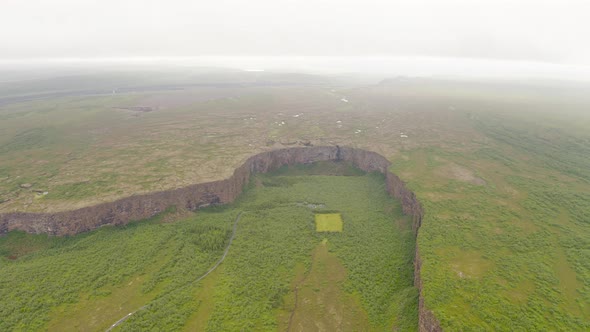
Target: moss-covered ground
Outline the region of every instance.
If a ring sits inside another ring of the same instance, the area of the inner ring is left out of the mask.
[[[382,175],[376,174],[350,176],[292,175],[285,168],[276,174],[257,176],[241,198],[232,205],[207,209],[175,222],[162,222],[168,219],[162,216],[121,227],[108,227],[68,238],[59,238],[13,232],[0,239],[3,257],[0,262],[0,282],[5,286],[0,291],[1,330],[75,330],[99,331],[146,304],[150,305],[134,314],[117,328],[121,330],[205,330],[209,331],[278,330],[304,331],[313,326],[322,326],[329,330],[415,330],[417,325],[417,292],[413,285],[414,238],[407,218],[402,216],[399,204],[385,193]],[[323,211],[338,211],[346,221],[346,232],[316,233],[314,216],[320,209],[302,202],[320,202]],[[242,214],[233,243],[225,260],[217,270],[199,282],[195,282],[221,255],[231,232],[232,223],[241,210]],[[292,171],[300,175],[301,168]]]

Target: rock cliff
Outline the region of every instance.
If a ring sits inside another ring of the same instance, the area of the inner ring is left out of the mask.
[[[390,163],[386,158],[374,152],[354,148],[334,146],[316,146],[314,147],[296,147],[265,152],[252,156],[236,169],[230,178],[218,181],[197,184],[182,188],[133,196],[110,202],[75,210],[52,213],[25,213],[21,212],[0,214],[0,235],[15,229],[31,233],[45,233],[59,236],[76,234],[92,230],[105,225],[121,225],[137,220],[149,218],[172,206],[182,207],[191,210],[197,210],[201,207],[231,202],[239,196],[253,173],[264,173],[285,165],[300,164],[330,160],[344,160],[350,162],[363,171],[372,172],[376,171],[385,174],[386,189],[390,195],[400,200],[404,214],[413,216],[413,230],[417,236],[423,215],[423,210],[415,194],[407,188],[402,180],[388,170]],[[415,285],[420,290],[419,307],[419,331],[442,331],[433,313],[425,308],[422,293],[420,274],[421,263],[417,245],[414,264],[415,268]]]

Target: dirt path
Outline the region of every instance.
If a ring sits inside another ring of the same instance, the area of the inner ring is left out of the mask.
[[[241,217],[242,213],[241,211],[236,218],[234,222],[233,227],[232,234],[228,243],[221,258],[217,261],[215,265],[208,270],[208,271],[193,282],[193,284],[199,282],[211,273],[223,262],[227,255],[236,233],[238,223]],[[145,305],[132,312],[128,313],[127,315],[120,319],[109,327],[106,331],[107,332],[111,331],[129,318],[134,314],[138,312],[147,308],[155,302],[153,302]],[[186,285],[173,291],[177,291],[183,288],[189,286]],[[165,296],[171,293],[169,293],[164,295]]]
[[[344,291],[344,284],[346,280],[347,271],[335,253],[329,251],[329,242],[325,239],[316,246],[312,253],[312,263],[309,270],[297,283],[294,290],[295,304],[288,321],[287,332],[314,331],[326,332],[349,331],[368,331],[370,327],[367,314],[363,308],[359,298]]]
[[[295,300],[294,307],[290,314],[288,323],[287,332],[290,332],[292,328],[293,319],[296,311],[297,311],[298,307],[298,294],[300,286],[302,286],[307,279],[311,272],[311,268],[295,286],[294,289],[294,294]],[[314,261],[315,257],[315,250],[312,255],[312,262]]]

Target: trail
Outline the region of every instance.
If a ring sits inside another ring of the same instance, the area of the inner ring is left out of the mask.
[[[298,308],[298,294],[300,286],[302,286],[307,279],[308,277],[311,273],[311,268],[313,267],[310,267],[310,268],[301,280],[295,285],[294,289],[295,301],[293,310],[291,311],[289,319],[287,328],[287,332],[291,331],[294,315]],[[314,249],[311,260],[313,265],[314,259],[316,254]]]
[[[233,227],[232,234],[228,243],[221,258],[217,261],[215,265],[208,270],[208,271],[193,282],[193,284],[199,282],[211,273],[223,262],[227,255],[236,233],[238,223],[241,217],[242,213],[241,211],[236,218],[234,222]],[[128,314],[110,326],[106,331],[107,332],[111,331],[129,318],[134,314],[140,311],[145,309],[153,304],[153,300],[152,303],[149,303]],[[185,285],[170,292],[166,294],[161,297],[154,300],[155,301],[163,297],[172,293],[179,290],[189,285]]]

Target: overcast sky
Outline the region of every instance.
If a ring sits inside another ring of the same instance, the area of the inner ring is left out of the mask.
[[[406,0],[402,1],[348,0],[44,0],[2,0],[0,6],[0,59],[126,57],[146,56],[261,55],[267,56],[304,55],[435,57],[511,60],[590,65],[590,0]]]

